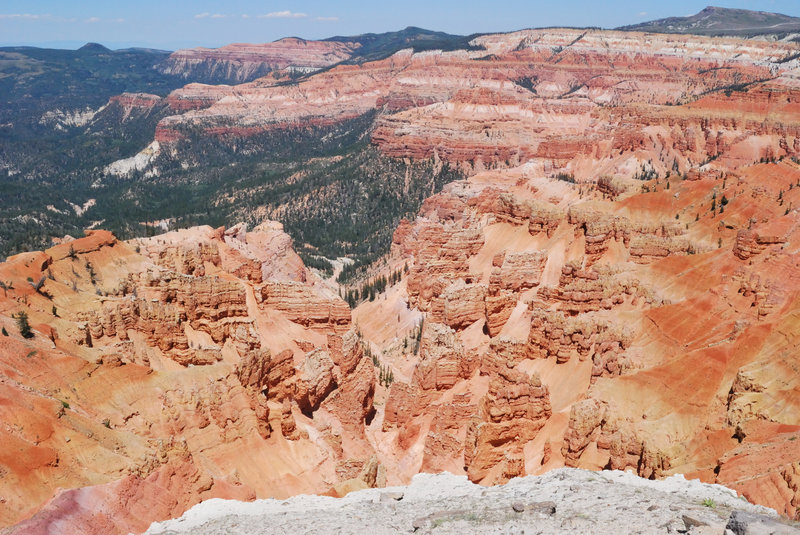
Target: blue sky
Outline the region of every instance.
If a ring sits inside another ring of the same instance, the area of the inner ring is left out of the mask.
[[[460,34],[507,31],[536,26],[589,26],[612,27],[670,16],[682,16],[698,12],[711,1],[713,5],[778,12],[800,17],[800,0],[674,0],[670,2],[646,0],[633,2],[624,0],[404,0],[397,2],[313,0],[233,0],[219,1],[138,0],[121,2],[117,0],[0,0],[0,46],[25,45],[76,48],[87,42],[99,42],[111,48],[137,46],[170,49],[193,46],[217,47],[230,42],[268,42],[287,36],[316,39],[333,36],[397,30],[410,25]]]

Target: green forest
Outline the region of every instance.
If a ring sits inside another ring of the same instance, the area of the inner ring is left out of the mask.
[[[23,48],[0,48],[0,214],[0,258],[50,246],[53,237],[82,236],[86,227],[109,229],[123,240],[155,233],[153,222],[167,222],[170,229],[204,224],[216,226],[245,222],[254,226],[266,219],[279,220],[294,240],[297,251],[310,266],[332,274],[329,259],[345,256],[353,260],[339,277],[342,282],[358,277],[365,267],[390,250],[392,232],[402,217],[414,217],[423,200],[462,175],[446,166],[435,169],[431,162],[405,162],[383,156],[368,140],[379,111],[327,126],[287,125],[247,138],[210,137],[197,127],[183,127],[185,140],[155,162],[159,173],[119,177],[104,174],[106,164],[135,155],[152,141],[157,122],[171,112],[164,103],[123,117],[120,107],[104,106],[87,124],[52,126],[41,119],[51,110],[98,110],[113,95],[136,90],[164,96],[187,81],[161,74],[153,66],[167,57],[167,52],[143,50],[111,51],[99,45],[87,45],[76,51]],[[360,36],[371,53],[383,54],[409,43],[422,46],[449,40],[460,43],[460,37],[412,28],[400,32]],[[79,208],[92,199],[95,204],[84,213]]]

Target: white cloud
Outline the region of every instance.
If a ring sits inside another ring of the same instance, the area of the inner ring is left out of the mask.
[[[115,21],[113,22],[121,23],[125,22],[125,19],[123,18],[118,18],[113,20]]]
[[[638,16],[641,17],[647,16],[648,13],[646,11],[642,11],[638,13]]]
[[[0,20],[34,20],[47,19],[52,17],[48,14],[38,14],[22,13],[20,14],[0,14]]]
[[[289,10],[283,10],[285,11],[280,11],[268,13],[263,15],[259,15],[259,18],[303,18],[309,16],[305,13],[293,12]]]
[[[314,19],[317,21],[322,21],[335,22],[339,20],[339,18],[335,16],[323,17],[324,16],[319,16]]]
[[[241,17],[241,18],[246,19],[250,18],[250,15],[246,14],[242,14]]]
[[[91,17],[87,19],[84,21],[87,23],[97,23],[101,21],[102,20],[98,17]]]
[[[196,19],[205,19],[209,18],[214,19],[220,19],[227,18],[230,16],[228,15],[218,13],[212,14],[208,12],[204,12],[194,15],[195,20]]]

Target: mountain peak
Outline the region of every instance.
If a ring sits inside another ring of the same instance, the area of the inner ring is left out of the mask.
[[[109,53],[112,51],[100,43],[90,42],[77,49],[82,52],[99,53]]]
[[[716,6],[708,6],[696,14],[685,17],[672,17],[650,21],[634,25],[624,26],[616,29],[624,31],[642,31],[660,33],[678,33],[715,36],[727,36],[750,37],[762,35],[782,35],[800,31],[800,18],[777,13],[720,7]]]

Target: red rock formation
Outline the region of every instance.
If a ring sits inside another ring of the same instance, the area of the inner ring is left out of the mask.
[[[112,96],[109,100],[108,107],[120,107],[121,115],[120,121],[125,122],[132,114],[136,115],[140,115],[149,113],[161,103],[163,99],[157,95],[142,93],[123,93],[119,95]]]
[[[301,409],[309,414],[317,410],[320,404],[337,386],[337,379],[334,375],[334,364],[327,351],[315,350],[305,356],[303,367],[297,383],[297,401]]]
[[[343,333],[350,329],[350,310],[346,303],[338,297],[324,298],[315,293],[309,288],[303,284],[291,282],[267,282],[260,289],[259,295],[263,306],[281,311],[291,320],[306,327],[317,329],[330,329],[338,333]]]
[[[567,262],[562,268],[558,286],[554,288],[542,287],[538,293],[544,298],[560,302],[560,310],[572,315],[595,311],[603,309],[608,310],[625,302],[628,297],[637,293],[639,289],[639,281],[624,274],[616,273],[605,266],[583,269],[578,262]]]
[[[472,229],[454,230],[445,230],[440,224],[432,224],[422,228],[415,238],[417,246],[415,264],[411,267],[407,280],[410,303],[428,311],[433,298],[440,296],[449,284],[443,280],[461,277],[469,280],[469,267],[467,261],[470,255],[475,254],[485,242],[481,232]]]
[[[761,231],[743,229],[737,232],[735,244],[733,248],[733,252],[736,257],[742,260],[747,260],[753,256],[757,255],[764,251],[767,247],[786,243],[787,223],[792,224],[785,220],[783,225],[772,225],[772,227],[784,227]]]
[[[630,364],[624,356],[624,350],[631,344],[631,337],[622,329],[611,325],[605,321],[589,314],[575,318],[566,317],[559,313],[550,313],[535,308],[528,341],[534,354],[541,358],[556,357],[556,362],[563,363],[574,357],[582,360],[591,358],[594,363],[592,373],[594,377],[606,374],[616,375],[622,373]]]
[[[199,48],[177,50],[158,67],[162,73],[181,75],[187,78],[205,78],[239,83],[256,79],[273,71],[291,68],[302,72],[316,70],[333,64],[348,58],[358,45],[354,43],[327,41],[308,41],[296,38],[284,38],[272,43],[258,44],[230,44],[217,49]]]
[[[413,379],[415,384],[424,390],[442,390],[452,388],[459,379],[468,379],[478,367],[479,363],[477,356],[466,354],[454,331],[444,325],[427,322],[423,329],[420,350],[421,359],[414,371]]]
[[[479,284],[466,284],[463,280],[459,279],[447,287],[431,301],[430,317],[432,321],[445,324],[454,329],[460,330],[485,317],[485,309],[486,287]]]
[[[551,409],[548,390],[536,375],[529,377],[518,371],[507,368],[500,371],[491,379],[488,392],[482,400],[477,418],[471,423],[466,438],[464,460],[468,475],[472,481],[484,481],[491,469],[502,465],[502,470],[492,481],[501,482],[525,472],[518,466],[510,472],[508,467],[501,464],[510,454],[520,454],[525,443],[533,439],[551,415]]]
[[[460,459],[463,454],[466,429],[470,419],[477,411],[477,406],[469,402],[469,394],[461,394],[454,396],[452,403],[443,403],[435,407],[435,411],[431,425],[425,440],[421,471],[434,472],[448,469],[451,465],[453,459]]]
[[[228,94],[228,90],[223,86],[210,85],[195,83],[191,83],[170,93],[166,98],[166,102],[171,110],[180,113],[191,110],[197,110],[207,108]]]
[[[0,413],[8,448],[0,448],[5,477],[0,485],[0,520],[5,526],[28,518],[19,530],[72,532],[85,522],[98,533],[141,531],[153,520],[175,516],[203,498],[220,497],[250,499],[294,489],[321,492],[335,482],[313,468],[329,456],[369,457],[373,449],[366,440],[330,446],[310,440],[307,426],[319,425],[315,433],[329,433],[332,421],[352,437],[363,436],[365,421],[373,414],[374,372],[354,331],[348,331],[349,309],[340,321],[315,322],[313,332],[291,322],[295,318],[256,302],[261,286],[279,281],[259,282],[263,272],[285,280],[296,274],[292,254],[275,245],[286,241],[267,228],[249,234],[240,228],[233,236],[206,227],[175,232],[129,244],[119,242],[108,232],[92,231],[84,238],[60,244],[45,252],[20,255],[0,265],[3,287],[0,297],[0,322],[8,336],[0,337],[0,389],[8,404]],[[283,474],[273,474],[270,459],[285,455],[275,430],[305,457],[288,460]],[[285,330],[323,346],[305,355],[293,349]],[[26,311],[34,328],[29,339],[22,337],[9,314]],[[313,288],[296,281],[309,302],[332,302]],[[309,414],[323,410],[327,416],[318,422],[295,418],[294,407]],[[64,490],[50,501],[57,485]]]
[[[518,301],[516,296],[513,292],[500,290],[494,287],[490,284],[489,290],[486,296],[486,308],[485,310],[486,324],[489,335],[493,337],[498,335],[510,317]]]
[[[396,54],[378,62],[342,65],[289,85],[266,79],[234,87],[189,86],[168,97],[172,107],[186,112],[160,121],[156,136],[167,149],[188,130],[228,140],[279,128],[337,123],[382,108],[370,140],[386,155],[458,165],[471,175],[426,200],[416,219],[399,224],[387,263],[371,266],[377,272],[409,265],[408,273],[380,299],[359,306],[357,333],[348,306],[304,268],[279,224],[191,229],[125,245],[102,231],[39,253],[25,253],[0,264],[0,321],[9,335],[0,339],[0,414],[1,451],[0,520],[6,526],[40,511],[58,485],[87,490],[66,492],[31,522],[72,514],[115,531],[140,529],[124,512],[115,526],[96,515],[117,491],[136,495],[146,519],[171,515],[201,499],[217,495],[255,496],[328,491],[337,496],[388,478],[399,483],[420,469],[462,471],[487,484],[561,465],[632,470],[647,478],[681,472],[731,485],[751,499],[791,514],[798,504],[797,432],[800,427],[797,308],[800,302],[799,167],[791,158],[800,152],[800,103],[792,43],[569,30],[528,31],[475,38],[485,50]],[[387,388],[376,384],[377,368],[370,357],[399,378]],[[12,314],[28,312],[34,337],[24,339]],[[255,50],[237,59],[232,48],[228,66],[246,72]],[[403,343],[425,315],[420,343]],[[316,46],[285,42],[276,48],[304,47],[318,59]],[[185,448],[167,440],[184,436]]]
[[[569,426],[561,449],[561,453],[565,461],[565,466],[577,467],[581,455],[590,443],[598,438],[605,415],[605,407],[595,400],[589,399],[573,405],[569,417]]]

